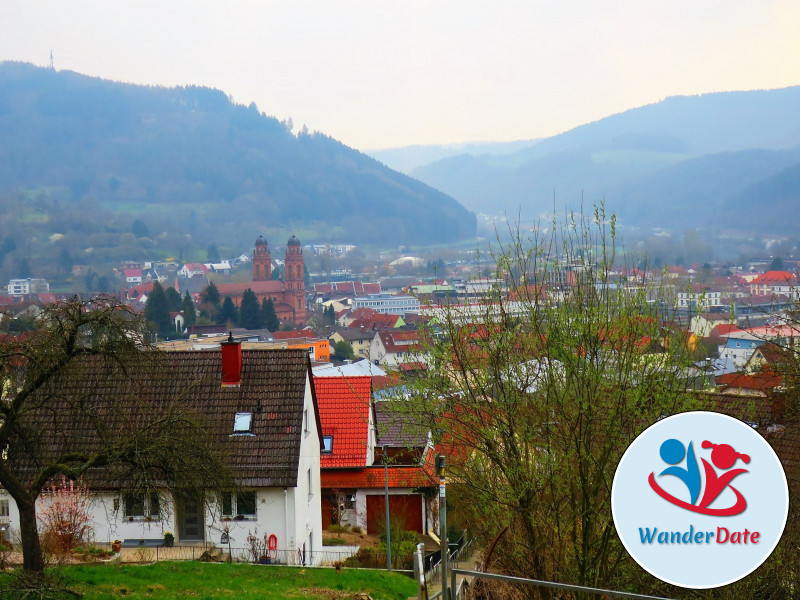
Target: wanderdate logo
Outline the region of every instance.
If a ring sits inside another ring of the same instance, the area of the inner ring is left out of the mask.
[[[711,449],[710,456],[711,462],[701,457],[703,468],[701,473],[691,441],[685,449],[682,441],[672,438],[661,443],[660,455],[664,462],[670,465],[660,473],[658,477],[669,476],[677,477],[686,487],[690,498],[689,503],[665,491],[656,481],[655,473],[651,472],[648,478],[649,485],[656,493],[667,501],[686,510],[702,514],[720,516],[730,516],[742,513],[747,505],[745,497],[731,484],[733,479],[749,471],[743,468],[731,469],[739,459],[746,464],[750,462],[749,455],[737,452],[730,444],[715,444],[705,439],[700,446],[704,449]],[[728,488],[735,494],[735,503],[730,506],[714,508],[709,507]],[[700,497],[701,487],[704,491]],[[685,466],[678,465],[685,462]]]
[[[716,413],[696,411],[665,418],[648,428],[629,446],[619,463],[612,488],[612,512],[618,535],[630,555],[647,571],[666,582],[683,587],[701,589],[717,587],[734,582],[755,570],[772,552],[780,539],[788,512],[788,488],[780,461],[764,438],[750,426],[730,417]]]

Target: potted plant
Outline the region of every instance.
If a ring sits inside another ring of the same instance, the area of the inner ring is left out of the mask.
[[[122,544],[121,540],[117,539],[115,539],[111,544],[112,552],[117,553],[121,552]]]
[[[172,532],[167,530],[164,534],[164,546],[168,547],[172,547],[174,544],[174,536]]]

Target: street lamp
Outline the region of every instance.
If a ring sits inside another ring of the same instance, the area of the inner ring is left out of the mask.
[[[442,599],[449,599],[447,586],[448,576],[448,559],[449,545],[447,537],[446,504],[446,488],[445,469],[446,463],[445,458],[442,454],[438,454],[435,458],[435,464],[436,472],[439,477],[439,504],[440,526],[440,539],[442,574]]]

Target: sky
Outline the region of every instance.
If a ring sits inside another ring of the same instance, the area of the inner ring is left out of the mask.
[[[69,0],[0,0],[0,58],[47,66],[52,50],[55,68],[124,82],[166,86],[203,85],[223,90],[241,104],[255,102],[262,112],[319,131],[361,150],[420,144],[449,144],[476,141],[505,141],[547,137],[600,118],[672,96],[731,90],[771,89],[800,84],[800,3],[796,0],[417,0],[215,0]]]

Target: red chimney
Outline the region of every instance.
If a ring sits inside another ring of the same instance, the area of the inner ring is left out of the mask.
[[[229,333],[229,337],[227,341],[221,343],[222,359],[222,381],[221,385],[224,387],[239,387],[241,380],[241,374],[242,358],[241,343],[233,340],[232,333]]]

